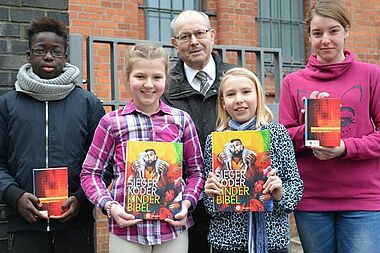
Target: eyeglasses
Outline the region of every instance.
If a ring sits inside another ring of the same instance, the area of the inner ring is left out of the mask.
[[[57,58],[61,58],[65,56],[65,52],[60,49],[47,50],[44,48],[35,48],[31,49],[32,54],[36,56],[45,56],[49,51],[52,56]]]
[[[190,41],[192,39],[192,35],[193,35],[198,39],[204,39],[207,35],[207,34],[210,30],[206,29],[208,30],[198,30],[192,33],[188,32],[186,32],[182,33],[175,37],[177,39],[182,43],[186,43]]]

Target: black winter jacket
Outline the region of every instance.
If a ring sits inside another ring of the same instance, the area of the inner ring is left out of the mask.
[[[56,230],[79,226],[86,226],[93,222],[93,205],[87,200],[81,187],[79,175],[87,152],[92,140],[94,132],[99,120],[105,113],[101,103],[94,95],[77,86],[64,100],[45,102],[38,101],[23,93],[14,91],[6,93],[0,97],[0,199],[7,204],[8,232],[27,230],[41,230],[46,231],[47,225],[46,221],[40,220],[33,224],[28,223],[16,211],[16,204],[19,197],[25,192],[33,193],[33,187],[32,172],[34,168],[46,168],[46,144],[46,125],[48,129],[48,167],[55,167],[67,166],[69,170],[69,196],[74,196],[80,201],[80,213],[75,217],[65,223],[52,219],[50,221],[50,230]],[[49,110],[46,124],[45,110]]]
[[[225,72],[236,66],[222,62],[220,58],[216,53],[211,53],[216,63],[216,79],[204,97],[200,92],[193,89],[187,80],[184,68],[184,63],[180,58],[177,62],[171,72],[171,81],[169,90],[164,93],[162,100],[169,105],[183,110],[189,113],[195,124],[202,149],[203,151],[206,138],[208,134],[215,130],[217,113],[216,112],[216,100],[221,78]]]

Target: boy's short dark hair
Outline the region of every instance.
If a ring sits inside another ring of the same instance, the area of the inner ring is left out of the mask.
[[[68,33],[65,24],[61,21],[57,19],[49,17],[41,16],[42,17],[37,17],[32,20],[28,28],[27,29],[27,33],[29,41],[29,48],[31,48],[31,42],[34,36],[41,32],[53,32],[60,36],[64,38],[65,47],[65,51],[67,49],[67,45]]]

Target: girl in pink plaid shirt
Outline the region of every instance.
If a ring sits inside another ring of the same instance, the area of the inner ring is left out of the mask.
[[[195,126],[189,115],[183,111],[168,106],[159,100],[166,87],[169,65],[168,57],[163,47],[145,44],[130,48],[126,61],[126,67],[127,83],[133,98],[125,107],[108,113],[101,120],[95,132],[94,138],[84,163],[81,175],[81,183],[87,197],[107,214],[110,234],[109,243],[110,253],[132,252],[136,253],[180,252],[187,253],[188,241],[187,229],[194,224],[191,213],[194,209],[203,189],[205,178],[203,166],[203,160]],[[136,219],[132,214],[125,212],[125,208],[121,204],[124,200],[126,170],[125,165],[127,141],[182,142],[184,167],[183,174],[186,179],[186,183],[182,195],[182,202],[181,211],[175,215],[175,219],[155,220],[148,220]],[[107,189],[102,179],[108,165],[113,167],[114,180],[110,190]]]

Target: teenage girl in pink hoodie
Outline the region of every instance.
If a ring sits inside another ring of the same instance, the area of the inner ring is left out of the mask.
[[[380,252],[380,234],[378,230],[380,226],[380,70],[379,66],[354,61],[354,53],[344,49],[346,40],[349,36],[351,24],[347,14],[338,0],[319,0],[311,11],[306,23],[309,41],[314,53],[310,57],[305,69],[287,75],[284,80],[280,100],[280,123],[286,126],[291,136],[295,148],[300,175],[304,182],[304,194],[296,209],[295,216],[300,237],[305,253],[341,253]],[[341,99],[341,141],[339,147],[305,147],[304,134],[305,130],[303,97],[328,97]]]

